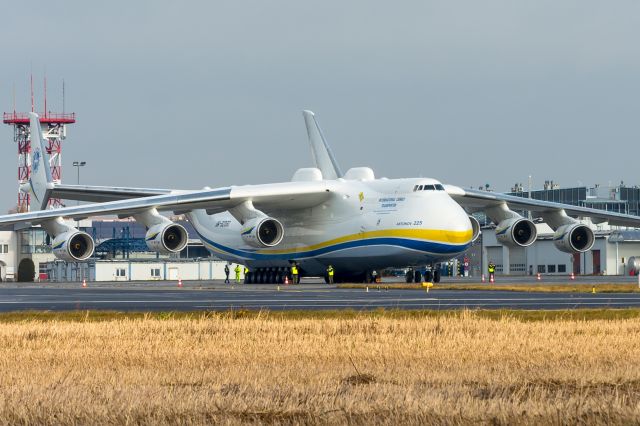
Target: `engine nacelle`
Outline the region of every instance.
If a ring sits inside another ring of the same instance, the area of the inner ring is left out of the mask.
[[[502,244],[513,247],[527,247],[534,243],[537,237],[537,231],[534,223],[527,219],[521,217],[519,218],[513,218],[504,220],[497,225],[496,232],[496,239]]]
[[[479,236],[481,232],[481,227],[479,221],[473,216],[469,215],[469,219],[471,223],[472,227],[472,242],[475,242]]]
[[[558,250],[569,253],[581,253],[590,250],[593,246],[595,241],[595,237],[593,232],[587,225],[576,223],[561,226],[556,231],[554,235],[554,244]]]
[[[83,261],[89,258],[93,254],[95,246],[94,242],[91,236],[84,232],[72,229],[55,237],[52,243],[52,253],[59,259],[70,261]]]
[[[185,248],[188,242],[188,234],[185,228],[181,225],[170,222],[163,222],[149,228],[145,237],[145,241],[150,250],[165,254],[175,253],[180,251]]]
[[[272,247],[278,245],[282,240],[284,236],[284,229],[282,224],[276,219],[268,217],[258,217],[245,222],[241,235],[244,242],[255,247]]]

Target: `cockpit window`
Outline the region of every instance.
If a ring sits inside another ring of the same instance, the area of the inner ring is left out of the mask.
[[[413,189],[414,192],[418,190],[418,185],[415,185]]]
[[[444,191],[445,190],[442,184],[436,184],[435,186],[437,190],[442,191]]]
[[[419,185],[418,190],[421,191],[423,190],[423,185]]]
[[[435,190],[435,186],[433,185],[425,185],[425,190]]]

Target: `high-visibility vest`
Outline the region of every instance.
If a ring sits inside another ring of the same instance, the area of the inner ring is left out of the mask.
[[[291,272],[293,275],[297,275],[298,273],[298,268],[296,266],[292,266],[291,268]]]
[[[327,270],[329,276],[333,276],[334,275],[334,271],[333,267],[329,267]]]
[[[494,273],[495,271],[495,266],[493,265],[489,265],[488,269],[489,271],[489,273]]]
[[[246,266],[244,269],[245,276],[248,272],[249,272],[249,270]]]
[[[236,274],[239,274],[241,270],[239,265],[238,264],[234,270]]]

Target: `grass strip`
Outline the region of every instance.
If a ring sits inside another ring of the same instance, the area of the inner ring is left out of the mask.
[[[349,309],[343,310],[301,310],[279,311],[257,310],[191,311],[128,312],[92,310],[77,311],[20,311],[0,313],[0,323],[33,322],[103,322],[123,320],[200,320],[208,318],[219,319],[252,319],[299,320],[315,319],[319,320],[338,319],[350,320],[355,319],[383,319],[462,318],[471,315],[476,318],[502,321],[513,320],[526,322],[549,321],[562,321],[619,320],[640,318],[640,308],[623,308],[544,310],[498,309],[493,310],[477,309],[437,310],[407,310],[379,308],[365,311]]]

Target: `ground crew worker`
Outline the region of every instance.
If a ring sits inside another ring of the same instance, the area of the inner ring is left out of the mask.
[[[240,276],[241,270],[240,265],[237,265],[234,270],[235,274],[236,283],[240,284]]]
[[[225,279],[224,283],[230,283],[229,278],[230,271],[228,263],[227,265],[226,263],[224,269],[225,275]]]
[[[328,265],[327,270],[328,280],[328,284],[333,284],[334,282],[334,269],[332,265]]]
[[[490,281],[496,279],[494,278],[495,272],[495,264],[492,262],[490,262],[488,266],[489,278]]]
[[[244,277],[246,283],[247,275],[248,277],[249,270],[247,266],[245,266],[244,269]]]
[[[292,284],[298,284],[299,282],[299,278],[297,265],[294,262],[291,268],[292,280]]]
[[[377,281],[377,271],[375,270],[373,270],[371,274],[372,282],[372,283],[376,283]]]

